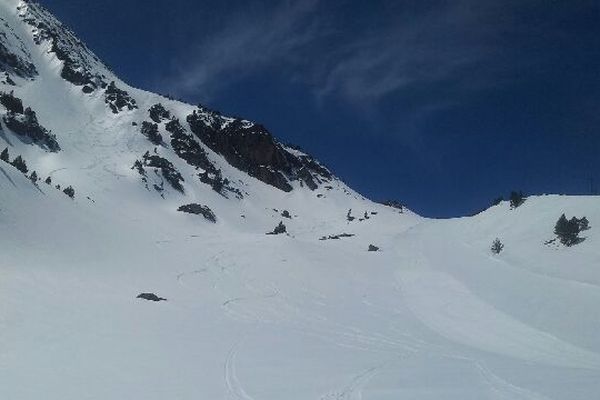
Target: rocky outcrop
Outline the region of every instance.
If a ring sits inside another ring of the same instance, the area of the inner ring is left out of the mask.
[[[135,100],[125,90],[119,89],[113,80],[106,89],[105,94],[105,102],[109,107],[114,114],[118,114],[120,112],[124,109],[131,110],[138,108]]]
[[[18,98],[14,97],[12,93],[0,93],[0,103],[7,111],[3,118],[6,127],[16,134],[25,142],[33,143],[50,152],[56,152],[60,151],[60,147],[54,134],[39,123],[35,111],[28,107],[24,109],[22,101]]]
[[[147,169],[153,169],[157,176],[160,174],[173,188],[181,193],[184,193],[184,188],[182,184],[184,179],[171,162],[164,158],[156,154],[152,155],[147,151],[142,158],[142,160],[136,160],[132,168],[138,172],[142,177],[142,180],[148,189],[148,178]],[[155,190],[162,194],[164,190],[164,183],[162,180],[159,182],[154,184],[153,186]]]
[[[179,120],[175,119],[166,124],[166,129],[171,135],[171,146],[177,155],[191,165],[195,167],[200,168],[209,173],[216,173],[217,169],[209,159],[207,154],[200,144],[196,141],[192,135],[185,131]]]
[[[287,192],[292,190],[291,181],[299,181],[307,186],[312,190],[316,189],[321,181],[331,179],[331,175],[328,170],[320,165],[309,156],[298,151],[292,152],[275,140],[268,130],[261,125],[240,119],[223,117],[218,113],[201,107],[186,118],[193,133],[208,147],[225,158],[231,165],[270,185]]]
[[[151,301],[157,302],[162,301],[167,301],[167,299],[165,298],[160,297],[153,293],[141,293],[135,298]]]
[[[163,105],[159,103],[154,105],[148,110],[150,118],[156,123],[158,124],[164,121],[167,121],[171,119],[171,115],[169,111],[165,109]]]
[[[197,215],[202,215],[204,218],[213,223],[216,223],[216,216],[212,210],[207,206],[195,203],[190,203],[192,204],[183,205],[178,208],[178,211],[192,214]]]
[[[72,31],[57,20],[43,6],[31,1],[26,1],[18,8],[20,17],[31,26],[34,40],[37,45],[46,42],[50,42],[50,50],[63,64],[61,72],[61,77],[75,85],[82,86],[84,91],[88,93],[97,89],[106,87],[107,76],[100,71],[108,69],[90,49],[80,40],[76,37]]]
[[[161,145],[163,140],[162,137],[158,131],[158,124],[148,122],[143,120],[140,130],[143,135],[152,143],[155,145]]]

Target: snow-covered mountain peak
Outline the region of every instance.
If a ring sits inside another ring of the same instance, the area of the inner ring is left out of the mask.
[[[201,198],[215,196],[213,207],[230,202],[267,203],[267,210],[283,202],[291,192],[299,192],[295,196],[315,204],[315,209],[332,207],[337,197],[363,201],[361,197],[349,189],[318,161],[300,150],[281,143],[263,126],[245,119],[229,117],[202,106],[193,106],[132,87],[118,78],[72,31],[36,2],[3,0],[0,4],[3,10],[0,28],[0,145],[8,146],[11,154],[20,155],[40,177],[49,177],[72,184],[92,199],[114,192],[128,192],[141,187],[147,196],[161,198],[178,204],[199,202]]]

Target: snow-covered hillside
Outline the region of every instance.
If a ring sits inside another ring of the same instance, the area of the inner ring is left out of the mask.
[[[600,394],[600,236],[600,201],[596,197],[533,196],[513,210],[506,201],[470,218],[434,220],[365,200],[307,154],[278,142],[260,125],[161,97],[132,87],[118,79],[84,44],[37,4],[13,0],[0,0],[0,151],[7,147],[10,161],[21,155],[30,170],[25,175],[8,162],[0,161],[0,399],[257,399],[594,399]],[[562,214],[588,218],[591,229],[581,232],[582,242],[568,248],[555,240],[554,225]],[[177,210],[190,203],[205,206],[215,220]],[[137,298],[140,293],[154,293],[167,301],[155,302]],[[489,251],[495,237],[505,244],[499,255]],[[288,234],[265,235],[283,221]],[[61,191],[69,185],[75,189],[74,200]],[[29,179],[34,169],[40,180]]]

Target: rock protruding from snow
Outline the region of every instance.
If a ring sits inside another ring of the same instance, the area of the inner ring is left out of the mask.
[[[156,302],[163,301],[167,301],[167,299],[165,298],[160,297],[153,293],[141,293],[135,298]]]
[[[7,112],[2,118],[7,128],[19,136],[23,141],[33,143],[51,152],[56,152],[60,151],[60,147],[55,136],[47,129],[39,123],[36,113],[29,107],[24,109],[22,100],[16,97],[11,93],[0,92],[0,104],[5,107]]]
[[[316,189],[322,181],[331,179],[331,173],[307,155],[298,151],[290,151],[274,139],[272,135],[261,125],[240,119],[223,117],[218,113],[201,107],[188,116],[187,120],[193,133],[208,147],[225,158],[230,164],[257,179],[286,192],[290,192],[293,188],[289,181],[299,181],[312,190]]]
[[[130,110],[130,111],[138,108],[135,100],[125,90],[119,89],[113,80],[107,87],[105,93],[105,101],[106,103],[114,114],[118,114],[120,112],[125,109]]]
[[[190,203],[192,204],[183,205],[178,208],[178,211],[198,215],[202,215],[204,218],[213,223],[216,223],[216,216],[212,210],[208,206],[195,203]]]
[[[148,175],[146,171],[148,168],[153,169],[158,177],[158,171],[166,181],[176,190],[181,193],[184,193],[184,189],[182,183],[184,179],[179,172],[170,161],[156,154],[152,155],[147,151],[142,158],[142,160],[136,160],[132,168],[132,169],[137,170],[142,177],[142,181],[148,184]],[[162,180],[159,182],[154,184],[154,188],[162,195],[164,188],[164,183]]]

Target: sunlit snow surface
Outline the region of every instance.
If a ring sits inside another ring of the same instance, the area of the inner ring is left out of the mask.
[[[176,158],[169,147],[157,150],[175,164],[185,177],[185,196],[169,190],[164,197],[145,189],[132,165],[136,158],[153,147],[130,122],[147,119],[147,108],[160,101],[183,120],[194,108],[119,84],[136,98],[140,110],[113,115],[106,107],[100,92],[88,96],[58,76],[60,64],[42,45],[29,48],[41,76],[33,82],[20,81],[14,92],[36,111],[41,122],[56,134],[63,151],[53,155],[21,142],[9,132],[0,133],[0,148],[9,145],[12,158],[20,153],[42,178],[52,175],[53,183],[76,187],[75,201],[40,181],[37,187],[11,166],[0,162],[0,400],[42,399],[231,399],[235,400],[354,399],[594,399],[600,397],[600,199],[591,197],[534,196],[514,211],[505,202],[475,217],[450,220],[428,220],[365,200],[336,179],[329,190],[300,188],[285,194],[234,169],[209,150],[209,155],[224,173],[248,193],[243,200],[223,198],[197,179],[195,170]],[[570,216],[588,216],[592,229],[583,233],[587,240],[572,248],[543,244],[553,237],[553,225],[563,212]],[[207,204],[218,217],[217,225],[200,217],[176,212],[178,206],[192,202]],[[20,37],[29,37],[28,28],[18,22],[13,0],[0,0],[0,10]],[[135,298],[141,292],[152,292],[168,300],[156,303]],[[488,248],[496,236],[506,244],[503,252],[493,256]],[[290,235],[266,236],[281,219]],[[320,241],[321,236],[352,232],[355,237]],[[381,247],[381,252],[367,252],[370,243]],[[345,220],[349,208],[356,220]],[[280,217],[285,208],[293,219]],[[366,210],[371,218],[359,222]]]

